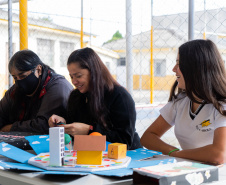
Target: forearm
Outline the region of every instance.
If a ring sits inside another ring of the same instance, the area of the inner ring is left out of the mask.
[[[171,156],[176,157],[182,158],[199,161],[211,163],[217,164],[221,164],[226,162],[226,152],[223,150],[213,145],[208,145],[203,147],[194,149],[182,150],[177,152],[173,152]]]
[[[15,131],[30,132],[34,132],[42,134],[47,134],[49,132],[49,128],[48,121],[46,118],[42,117],[37,117],[35,118],[30,120],[24,121],[17,121],[13,123],[10,131]]]
[[[221,164],[226,162],[226,127],[220,127],[216,129],[215,128],[214,134],[213,143],[205,146],[193,149],[185,150],[173,153],[173,156],[178,157],[194,160],[206,162],[210,163]]]
[[[163,141],[162,141],[160,137],[152,133],[146,133],[142,136],[141,140],[141,144],[148,149],[156,151],[159,151],[166,155],[168,155],[169,152],[177,148],[173,146],[168,144]]]
[[[10,125],[6,125],[1,128],[0,131],[5,132],[9,132],[11,130],[12,124],[8,124]]]

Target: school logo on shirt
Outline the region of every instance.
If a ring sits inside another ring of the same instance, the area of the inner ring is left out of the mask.
[[[207,132],[213,129],[209,127],[207,127],[213,123],[210,123],[210,119],[207,120],[205,120],[200,124],[196,126],[196,129],[203,132]]]

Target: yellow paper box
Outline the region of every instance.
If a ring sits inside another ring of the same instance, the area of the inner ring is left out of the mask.
[[[101,165],[102,163],[102,151],[77,151],[77,164],[95,165]]]
[[[118,143],[111,143],[113,144],[109,144],[108,147],[108,158],[117,159],[121,159],[126,157],[127,147],[127,145],[126,144]]]

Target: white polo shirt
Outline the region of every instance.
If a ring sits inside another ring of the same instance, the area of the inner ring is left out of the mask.
[[[194,119],[191,118],[189,113],[190,107],[190,99],[186,96],[179,100],[174,103],[174,101],[168,102],[160,111],[161,116],[172,126],[176,125],[175,126],[175,134],[179,142],[182,149],[192,149],[197,148],[208,145],[213,143],[214,130],[220,127],[226,127],[226,116],[221,115],[217,109],[211,104],[205,104],[204,106],[196,116]],[[226,106],[224,103],[224,109]]]

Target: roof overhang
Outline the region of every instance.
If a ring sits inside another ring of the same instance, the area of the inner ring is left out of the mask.
[[[8,0],[0,0],[0,5],[3,5],[8,4]],[[12,3],[16,3],[20,1],[19,0],[12,0]],[[31,0],[27,0],[29,1]]]

